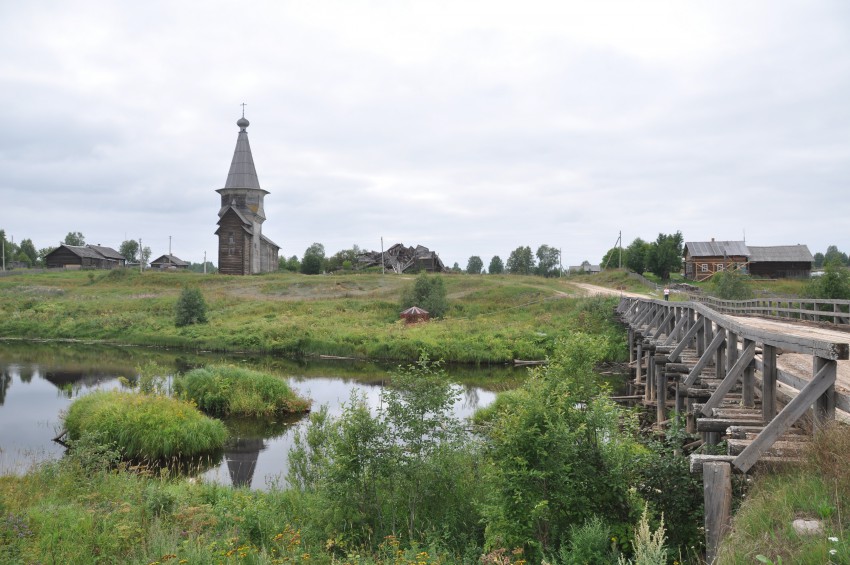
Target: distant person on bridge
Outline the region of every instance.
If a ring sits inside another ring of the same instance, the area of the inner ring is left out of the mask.
[[[664,299],[667,301],[669,301],[670,289],[666,285],[663,291]]]

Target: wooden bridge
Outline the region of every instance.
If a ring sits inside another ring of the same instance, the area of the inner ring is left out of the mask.
[[[657,423],[667,422],[673,414],[685,416],[689,433],[702,433],[702,441],[711,444],[727,441],[728,455],[691,455],[691,472],[702,472],[704,484],[707,561],[712,564],[720,541],[731,520],[731,472],[748,472],[759,463],[783,461],[800,456],[805,439],[837,417],[850,420],[850,388],[849,334],[799,328],[789,323],[768,325],[746,318],[728,316],[705,304],[622,297],[617,310],[621,320],[628,326],[630,365],[634,367],[633,389],[648,407],[655,407]],[[793,305],[808,311],[795,319],[822,320],[828,317],[841,325],[847,323],[846,300],[839,305],[820,300],[820,304]],[[766,305],[725,303],[726,311],[756,313],[790,316],[791,304],[770,303]],[[795,362],[779,362],[786,357]]]

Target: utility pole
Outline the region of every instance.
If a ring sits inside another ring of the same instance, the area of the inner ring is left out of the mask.
[[[5,236],[2,241],[2,269],[5,273],[6,270],[5,261]]]
[[[204,253],[204,260],[203,273],[206,274],[207,274],[207,261],[206,256],[207,258],[206,250]]]
[[[559,248],[559,278],[561,278],[563,269],[562,268],[562,250],[563,249]]]
[[[619,269],[622,269],[622,233],[620,230],[618,239],[619,245]]]
[[[169,251],[168,253],[170,257],[172,252],[171,249],[171,245],[172,237],[173,236],[169,235]]]
[[[381,235],[381,257],[382,271],[382,275],[385,275],[384,256],[383,238]]]
[[[143,239],[139,238],[139,255],[140,273],[144,272],[143,271],[143,255],[142,240]]]

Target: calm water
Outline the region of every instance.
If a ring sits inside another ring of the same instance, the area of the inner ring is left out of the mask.
[[[62,431],[61,415],[74,399],[93,391],[119,388],[118,376],[132,378],[138,375],[137,367],[153,360],[171,371],[182,371],[204,364],[226,362],[262,369],[283,376],[297,392],[313,400],[314,409],[326,404],[331,414],[339,414],[343,403],[348,401],[353,393],[364,396],[371,407],[378,407],[381,388],[390,367],[369,363],[312,362],[307,364],[265,357],[255,357],[190,354],[140,348],[89,346],[78,344],[38,344],[0,341],[0,474],[25,473],[33,464],[62,456],[65,450],[52,440]],[[296,430],[305,424],[306,417],[276,422],[233,420],[226,422],[231,433],[231,439],[221,459],[202,476],[207,480],[262,489],[276,483],[283,484],[288,464],[288,454]],[[459,382],[460,397],[455,406],[455,413],[462,418],[493,402],[496,392],[463,382],[496,383],[496,388],[508,388],[507,382],[524,373],[498,367],[478,370],[450,369],[448,373]]]

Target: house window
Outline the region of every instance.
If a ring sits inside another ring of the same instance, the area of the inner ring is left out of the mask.
[[[721,263],[716,265],[716,271],[719,272],[723,271],[724,269],[724,264]]]
[[[700,272],[707,273],[705,272],[709,272],[709,268],[708,264],[702,263],[704,264],[700,264]]]
[[[693,264],[689,263],[686,263],[686,272],[690,274],[691,273],[693,272]]]

